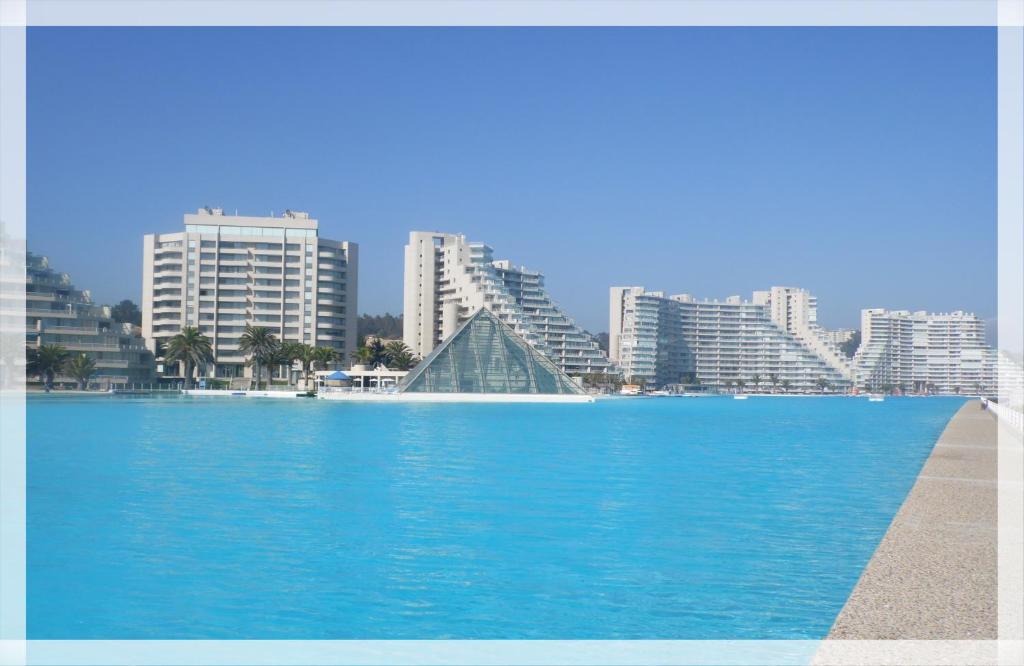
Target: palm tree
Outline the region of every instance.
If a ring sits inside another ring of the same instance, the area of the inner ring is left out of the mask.
[[[303,354],[303,349],[306,345],[295,342],[283,342],[279,346],[273,360],[274,364],[278,365],[282,371],[282,375],[286,377],[289,385],[292,385],[292,370],[296,361],[300,360]]]
[[[387,344],[385,348],[388,367],[399,370],[409,370],[417,364],[419,360],[409,347],[403,341],[395,340]]]
[[[777,386],[779,382],[779,378],[777,374],[773,373],[769,375],[769,382],[772,388],[772,392],[774,393]]]
[[[411,349],[401,340],[393,340],[384,345],[385,354],[390,358],[405,352],[411,353]]]
[[[420,359],[409,350],[404,350],[390,356],[389,367],[396,370],[410,370],[417,365]]]
[[[380,365],[387,365],[388,357],[387,351],[384,344],[379,338],[375,338],[370,344],[366,346],[370,354],[370,367],[374,368]]]
[[[295,353],[294,360],[299,361],[302,373],[305,388],[309,390],[309,375],[311,367],[316,361],[316,348],[307,344],[297,344],[293,350]]]
[[[313,365],[322,371],[328,369],[328,365],[339,360],[339,354],[334,348],[328,347],[315,347],[313,353]]]
[[[782,388],[783,392],[788,392],[789,389],[791,385],[791,382],[787,379],[783,379],[780,384],[781,388]]]
[[[369,365],[372,359],[372,353],[369,347],[365,345],[360,345],[356,350],[351,353],[352,360],[358,364]]]
[[[78,382],[80,390],[87,390],[90,379],[96,370],[96,362],[84,353],[82,353],[71,358],[66,362],[65,367],[66,372]]]
[[[289,385],[291,382],[291,369],[295,361],[301,361],[304,354],[304,350],[308,345],[296,342],[285,342],[281,344],[279,354],[282,365],[286,365],[288,369],[288,373]]]
[[[55,375],[63,369],[65,363],[69,357],[69,353],[63,346],[54,344],[44,344],[39,347],[30,362],[34,372],[44,381],[46,391],[52,390]]]
[[[758,374],[754,374],[752,377],[752,383],[756,392],[758,390],[762,382],[762,377]]]
[[[327,370],[329,365],[343,358],[336,349],[329,347],[313,347],[311,355],[311,363],[314,369]],[[307,391],[310,389],[307,377],[306,384]]]
[[[164,357],[166,361],[182,363],[184,367],[183,380],[187,389],[192,380],[192,372],[193,368],[213,360],[213,353],[210,339],[204,335],[196,327],[188,326],[182,329],[180,333],[169,339],[165,346]]]
[[[829,381],[824,377],[819,377],[816,381],[816,385],[820,392],[824,393],[828,389],[830,385]]]
[[[250,357],[250,362],[254,367],[254,374],[256,385],[256,390],[260,390],[261,375],[263,366],[273,362],[280,345],[278,340],[267,327],[254,327],[250,325],[246,325],[245,329],[239,340],[239,349],[245,355]]]
[[[742,393],[744,386],[745,388],[746,382],[741,378],[740,378],[736,380],[737,391],[738,393]]]

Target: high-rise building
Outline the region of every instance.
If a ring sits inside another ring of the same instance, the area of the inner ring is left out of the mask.
[[[896,311],[875,308],[862,310],[861,323],[862,340],[854,360],[857,386],[871,390],[898,388],[908,391],[928,391],[942,393],[985,393],[995,391],[998,363],[997,355],[985,342],[985,323],[974,314],[965,312],[939,313]]]
[[[814,391],[826,386],[840,390],[849,386],[850,378],[777,320],[783,318],[781,309],[773,310],[769,292],[758,292],[750,302],[734,296],[722,300],[697,300],[687,294],[667,296],[662,292],[648,292],[642,287],[612,287],[610,302],[610,359],[619,366],[627,380],[644,382],[658,386],[674,384],[699,384],[709,390],[722,390],[743,385],[749,390],[769,387],[793,391]],[[801,330],[801,324],[795,322],[793,330]]]
[[[848,357],[839,348],[828,331],[817,324],[817,298],[804,289],[776,286],[767,291],[755,291],[752,298],[755,303],[768,305],[772,320],[781,328],[797,339],[812,352],[824,360],[847,380],[852,379],[852,371]]]
[[[282,217],[228,216],[220,208],[206,208],[184,216],[184,231],[144,236],[142,332],[154,353],[185,326],[197,326],[214,344],[214,363],[206,369],[207,375],[223,378],[243,377],[251,373],[239,348],[239,339],[247,325],[267,327],[282,341],[332,347],[347,358],[356,347],[358,254],[356,243],[320,238],[318,221],[301,212],[286,211]]]
[[[88,290],[77,290],[68,274],[52,270],[46,257],[28,253],[26,261],[25,307],[26,317],[26,343],[29,348],[38,348],[43,345],[59,345],[72,354],[85,354],[94,360],[96,368],[92,381],[104,387],[112,385],[149,382],[153,381],[155,366],[153,356],[135,327],[129,323],[116,322],[112,319],[110,306],[95,305]],[[74,382],[72,378],[58,374],[58,381]]]
[[[557,306],[545,290],[543,274],[510,264],[507,260],[494,260],[492,248],[482,243],[468,241],[464,235],[413,231],[405,250],[404,341],[417,355],[426,356],[475,312],[485,307],[570,376],[608,372],[610,365],[597,343]]]

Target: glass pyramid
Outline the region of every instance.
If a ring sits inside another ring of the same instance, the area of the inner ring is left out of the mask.
[[[548,358],[536,350],[486,308],[481,308],[435,349],[405,377],[398,392],[444,393],[566,394],[584,394],[583,390]]]

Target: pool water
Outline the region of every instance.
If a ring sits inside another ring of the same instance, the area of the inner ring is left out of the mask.
[[[603,400],[591,405],[349,404],[312,400],[38,396],[28,400],[28,634],[31,639],[257,638],[308,639],[388,638],[623,639],[821,638],[826,634],[949,418],[965,401],[958,398],[892,398],[877,404],[862,398],[671,398]]]

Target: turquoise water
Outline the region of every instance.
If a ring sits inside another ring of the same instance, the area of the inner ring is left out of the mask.
[[[32,639],[253,638],[516,638],[573,639],[596,638],[819,638],[825,635],[947,421],[964,401],[956,398],[900,398],[872,404],[862,398],[679,398],[606,400],[590,405],[343,404],[312,400],[68,397],[31,397],[28,409],[28,634]]]

